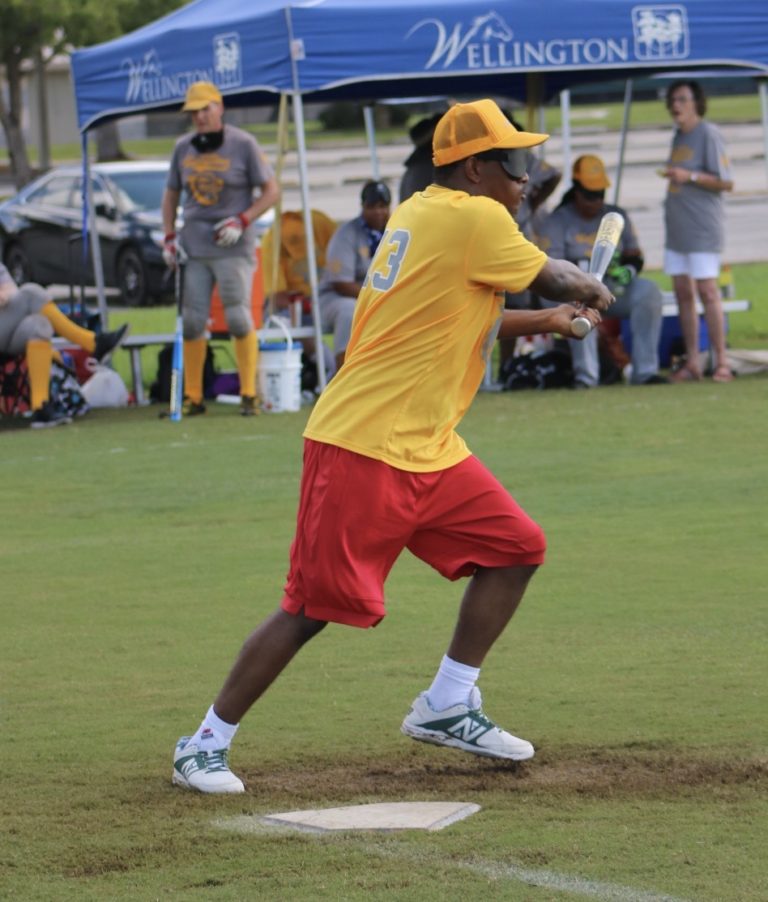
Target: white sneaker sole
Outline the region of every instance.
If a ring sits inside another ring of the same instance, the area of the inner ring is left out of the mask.
[[[184,776],[174,769],[172,779],[172,784],[188,790],[208,794],[236,794],[245,792],[245,788],[242,782],[236,777],[231,781],[227,783],[219,783],[212,786],[205,787],[192,785]]]
[[[68,416],[65,416],[49,422],[33,422],[30,424],[30,428],[35,429],[51,428],[64,425],[68,425],[72,423],[72,418]]]
[[[535,750],[533,746],[528,743],[515,750],[503,751],[480,747],[449,736],[442,732],[427,730],[404,722],[401,726],[401,733],[415,740],[435,745],[453,748],[479,756],[518,761],[528,760],[534,756]]]

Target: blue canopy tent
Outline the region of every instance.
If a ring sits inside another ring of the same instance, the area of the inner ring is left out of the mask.
[[[214,0],[196,1],[122,38],[73,53],[72,68],[80,132],[112,118],[148,111],[178,107],[190,82],[205,78],[219,85],[228,106],[277,103],[282,94],[292,98],[306,230],[312,254],[302,102],[309,100],[402,98],[431,94],[526,97],[535,92],[539,100],[586,81],[626,79],[642,74],[718,67],[768,76],[768,21],[763,0],[692,0],[688,2],[640,5],[632,0],[438,0]]]
[[[768,20],[762,0],[735,0],[725,6],[718,0],[640,6],[632,0],[494,0],[266,0],[198,0],[122,38],[74,52],[72,62],[80,130],[117,116],[178,105],[189,83],[204,77],[218,84],[230,104],[241,102],[250,105],[274,102],[280,93],[299,93],[306,99],[407,97],[427,93],[525,95],[528,74],[544,74],[547,97],[570,85],[596,79],[614,79],[677,68],[718,67],[768,71]]]

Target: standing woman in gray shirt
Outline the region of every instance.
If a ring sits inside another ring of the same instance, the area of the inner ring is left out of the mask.
[[[734,378],[726,359],[725,326],[718,280],[724,236],[724,206],[722,193],[733,189],[730,167],[722,137],[718,129],[703,119],[706,111],[706,97],[696,81],[681,80],[670,84],[666,96],[666,104],[676,127],[668,163],[662,172],[669,182],[665,203],[666,242],[664,271],[672,277],[686,353],[686,363],[671,376],[673,381],[695,381],[703,378],[699,363],[699,322],[696,310],[696,291],[701,301],[714,357],[713,381],[729,382]]]

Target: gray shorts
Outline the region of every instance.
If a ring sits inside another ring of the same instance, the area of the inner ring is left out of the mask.
[[[321,295],[320,300],[320,306],[321,324],[323,332],[333,332],[334,353],[339,354],[345,351],[351,335],[351,328],[357,299],[329,292]]]
[[[24,283],[10,299],[8,303],[0,308],[0,352],[8,354],[25,354],[26,344],[32,340],[50,340],[54,333],[51,323],[39,312],[50,300],[41,286],[33,283]]]
[[[211,295],[215,284],[218,288],[230,334],[235,337],[244,337],[254,330],[251,308],[252,283],[255,261],[242,255],[221,258],[190,258],[184,268],[184,290],[183,307],[184,337],[191,340],[201,338],[205,333],[210,313]]]

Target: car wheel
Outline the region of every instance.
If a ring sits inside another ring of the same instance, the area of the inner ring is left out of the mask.
[[[125,304],[129,306],[141,306],[147,303],[148,297],[147,275],[145,266],[139,253],[134,248],[127,248],[120,254],[117,265],[117,284]]]
[[[10,274],[18,286],[32,281],[32,271],[30,262],[24,250],[18,245],[12,245],[5,254],[5,264]]]

